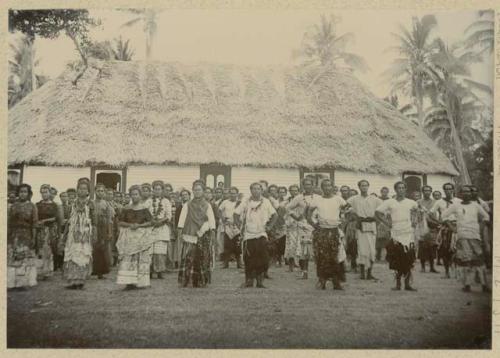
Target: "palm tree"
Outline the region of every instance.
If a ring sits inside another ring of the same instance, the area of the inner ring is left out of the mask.
[[[131,27],[135,25],[141,21],[143,25],[143,30],[146,36],[146,60],[150,60],[152,55],[152,45],[155,37],[157,33],[157,15],[164,10],[148,8],[150,9],[127,9],[126,11],[130,12],[138,16],[128,21],[121,26],[126,27]]]
[[[394,60],[390,69],[384,72],[383,76],[392,82],[392,93],[400,92],[411,97],[413,99],[417,114],[419,125],[423,125],[424,117],[424,111],[423,104],[425,93],[425,89],[432,77],[429,68],[429,63],[431,48],[430,36],[437,23],[435,16],[431,15],[426,15],[419,19],[414,16],[411,31],[400,25],[400,33],[393,33],[393,35],[398,41],[398,45],[389,49],[397,51],[400,57]]]
[[[465,44],[468,49],[477,49],[479,54],[481,54],[485,52],[492,53],[494,48],[494,14],[493,10],[484,10],[478,12],[478,20],[473,23],[465,30],[465,34],[467,37],[465,41]]]
[[[114,43],[115,47],[111,47],[111,51],[115,60],[124,61],[131,61],[134,54],[134,50],[132,50],[129,46],[129,44],[130,40],[123,41],[122,37],[120,36],[119,38],[114,40]]]
[[[332,15],[328,18],[322,14],[320,24],[314,25],[311,30],[307,31],[304,35],[301,48],[293,52],[293,57],[298,58],[304,58],[303,65],[318,65],[331,68],[339,67],[343,64],[353,70],[367,71],[368,67],[363,58],[358,55],[345,51],[348,43],[354,41],[354,34],[349,32],[341,35],[337,34],[337,25],[340,20]]]
[[[29,37],[23,35],[22,37],[18,37],[10,43],[10,49],[11,55],[9,59],[8,98],[8,106],[9,108],[18,102],[33,90],[44,84],[47,80],[46,76],[37,75],[36,73],[37,67],[40,61],[36,56],[36,52],[32,42]]]
[[[478,100],[478,98],[467,84],[475,82],[466,77],[470,76],[469,67],[470,63],[480,60],[478,55],[469,51],[465,51],[461,45],[448,46],[440,39],[436,39],[433,45],[433,52],[431,56],[431,70],[433,82],[437,94],[433,104],[426,112],[424,125],[430,136],[436,139],[443,149],[450,153],[461,173],[460,179],[463,184],[471,184],[471,179],[464,158],[464,146],[483,141],[480,132],[472,127],[472,123],[478,116],[480,111],[487,110],[486,106]]]

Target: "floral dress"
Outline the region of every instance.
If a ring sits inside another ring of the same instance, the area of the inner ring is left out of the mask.
[[[76,199],[72,207],[71,214],[63,240],[61,240],[61,248],[64,247],[64,264],[63,268],[64,278],[72,285],[84,284],[85,280],[90,276],[92,269],[92,253],[93,243],[97,234],[96,227],[97,222],[94,203],[88,199]]]
[[[35,238],[33,235],[33,231],[38,219],[36,206],[29,201],[14,203],[9,210],[8,225],[7,248],[7,288],[29,287],[37,285],[37,275],[35,247]]]
[[[161,226],[152,228],[151,232],[153,242],[152,253],[152,264],[151,271],[154,273],[162,273],[167,271],[168,251],[171,234],[171,230],[168,221]],[[159,198],[153,197],[149,209],[154,220],[164,220],[166,217],[170,223],[172,216],[172,210],[170,201],[165,198]]]

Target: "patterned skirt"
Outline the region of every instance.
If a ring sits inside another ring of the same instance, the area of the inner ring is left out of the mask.
[[[180,268],[179,270],[178,279],[180,286],[187,287],[191,284],[194,287],[206,287],[211,281],[212,255],[212,246],[209,231],[199,238],[196,244],[183,241],[182,244]]]
[[[458,266],[480,266],[484,265],[484,255],[481,241],[476,239],[465,239],[459,238],[456,243],[456,250],[455,261]]]
[[[120,260],[118,268],[117,280],[117,284],[121,284],[134,285],[138,287],[145,287],[150,286],[150,277],[151,255],[152,251],[150,247],[149,249],[130,255],[123,255]]]
[[[154,273],[162,273],[167,271],[168,259],[168,255],[169,241],[158,241],[153,244],[152,250],[152,260],[151,271]]]
[[[333,228],[329,229],[323,228],[314,230],[313,235],[313,247],[316,264],[317,275],[319,279],[327,280],[333,278],[340,273],[338,259],[340,241],[339,243],[339,232],[338,228]]]
[[[57,252],[58,241],[59,233],[57,229],[57,226],[54,222],[53,224],[45,225],[37,230],[37,272],[39,277],[46,278],[52,276],[54,269],[53,252]]]
[[[84,284],[86,280],[90,277],[92,270],[92,259],[90,259],[88,264],[81,266],[72,261],[68,261],[64,262],[63,269],[64,278],[67,280],[70,285]]]
[[[36,286],[37,282],[37,276],[36,259],[35,251],[29,247],[31,239],[31,229],[27,228],[15,228],[12,233],[9,233],[13,238],[12,242],[7,245],[7,288],[28,287]]]

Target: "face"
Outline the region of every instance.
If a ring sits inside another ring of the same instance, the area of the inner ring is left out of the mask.
[[[44,188],[43,187],[40,191],[41,196],[43,200],[47,200],[51,199],[51,195],[49,189]]]
[[[260,197],[262,193],[262,189],[260,185],[252,185],[252,187],[250,189],[251,193],[254,198],[258,198]]]
[[[347,187],[342,187],[341,190],[341,194],[343,198],[348,198],[350,194],[350,189]]]
[[[276,187],[272,186],[270,187],[269,188],[269,193],[272,197],[276,198],[278,196],[278,192]]]
[[[168,198],[170,197],[173,191],[172,187],[169,185],[165,185],[164,190],[164,196]]]
[[[19,197],[20,201],[24,201],[28,200],[29,194],[28,188],[24,187],[22,187],[19,192]]]
[[[440,200],[442,197],[441,193],[438,191],[434,191],[432,195],[434,200]]]
[[[163,189],[160,185],[156,185],[153,189],[153,195],[157,198],[159,198],[163,196]]]
[[[262,184],[261,185],[261,192],[263,192],[267,190],[268,189],[268,185],[264,182],[262,181],[258,183]]]
[[[120,192],[116,192],[114,195],[114,201],[119,203],[122,202],[123,198],[122,197],[122,193]]]
[[[9,203],[15,203],[16,201],[16,193],[9,193],[8,200]]]
[[[111,190],[106,190],[106,200],[109,201],[113,201],[114,197],[114,192]]]
[[[141,192],[138,190],[132,190],[130,193],[130,198],[133,204],[138,204],[141,200]]]
[[[230,200],[232,201],[236,201],[238,197],[238,193],[237,191],[233,189],[234,190],[230,190]]]
[[[204,192],[203,188],[199,185],[195,185],[193,188],[193,196],[196,198],[202,198],[204,196]]]
[[[367,194],[369,189],[369,184],[366,182],[364,181],[360,183],[359,188],[361,193],[363,194]]]
[[[143,200],[145,200],[151,197],[151,191],[149,187],[145,186],[146,187],[142,187],[141,194]]]
[[[312,193],[313,187],[313,183],[309,180],[307,180],[303,182],[303,187],[305,192],[309,194]]]
[[[189,201],[190,199],[190,194],[188,192],[184,191],[181,194],[181,199],[183,203],[184,201],[184,203]]]
[[[77,196],[80,198],[86,198],[89,194],[89,189],[87,185],[85,184],[80,184],[77,189]]]
[[[69,193],[68,194],[68,198],[70,202],[73,202],[76,198],[77,194],[76,196],[76,192],[71,192]]]
[[[230,194],[229,195],[229,190],[225,189],[227,190],[223,190],[223,197],[224,199],[228,199]]]
[[[60,196],[61,202],[66,204],[68,201],[68,194],[66,193],[61,193]]]
[[[430,188],[426,187],[424,187],[423,191],[423,195],[425,199],[429,199],[432,193],[432,190]]]
[[[331,182],[325,180],[322,184],[322,189],[324,194],[326,195],[333,194],[333,186]]]
[[[101,200],[105,199],[106,193],[105,188],[101,187],[97,187],[95,191],[96,195],[97,198]]]
[[[448,199],[452,198],[454,194],[454,190],[452,186],[448,185],[446,185],[443,190],[444,190],[445,195]]]
[[[461,191],[462,199],[465,201],[470,201],[472,196],[471,188],[469,187],[463,187]]]
[[[338,193],[338,188],[339,187],[335,186],[334,185],[333,190],[334,195]]]
[[[471,196],[471,200],[477,200],[478,198],[478,192],[477,188],[473,187],[470,188]]]
[[[352,196],[356,196],[357,195],[357,191],[353,189],[351,189],[350,192],[350,194],[348,195]]]
[[[215,198],[218,200],[222,198],[223,196],[223,190],[219,188],[218,187],[215,191]]]
[[[417,200],[420,200],[421,198],[421,193],[417,191],[415,193],[414,191],[413,198],[415,201]]]
[[[289,189],[290,193],[290,194],[292,198],[298,195],[299,191],[297,187],[292,187]]]
[[[51,188],[50,193],[51,199],[54,199],[57,195],[57,191],[52,189]]]
[[[279,198],[283,199],[284,198],[286,197],[287,193],[287,191],[283,189],[280,189],[278,192]]]
[[[208,188],[206,190],[205,188],[204,196],[207,201],[211,201],[213,197],[212,191]]]
[[[395,189],[396,191],[397,196],[402,197],[404,197],[406,194],[406,186],[402,183],[401,183],[397,185]]]
[[[384,198],[388,196],[389,191],[386,189],[382,189],[381,192],[381,196],[384,197]]]

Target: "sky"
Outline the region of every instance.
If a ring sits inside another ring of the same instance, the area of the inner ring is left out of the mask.
[[[251,65],[290,64],[292,50],[299,48],[304,33],[310,26],[319,22],[321,14],[328,15],[332,12],[301,10],[166,10],[158,15],[158,32],[153,47],[153,59],[161,61],[178,61],[191,63],[199,61]],[[362,56],[368,64],[370,71],[355,74],[370,90],[380,97],[388,96],[391,86],[380,76],[388,67],[397,54],[386,49],[397,44],[391,33],[398,31],[398,24],[410,28],[412,16],[421,16],[429,12],[412,12],[397,10],[349,10],[347,11],[335,11],[334,15],[342,17],[338,29],[340,34],[351,32],[355,34],[355,41],[348,46],[347,50]],[[134,60],[144,59],[145,49],[145,37],[141,22],[130,28],[121,25],[135,16],[126,12],[109,10],[90,10],[92,16],[102,18],[102,27],[92,30],[91,37],[96,40],[108,40],[120,36],[129,40],[135,52]],[[63,71],[67,62],[79,59],[72,43],[65,35],[55,40],[38,39],[36,44],[40,65],[39,70],[50,77],[55,77]],[[464,39],[464,31],[477,17],[476,11],[445,11],[435,13],[438,23],[433,35],[439,36],[450,44]],[[493,85],[493,57],[491,56],[484,62],[471,67],[473,80]]]

